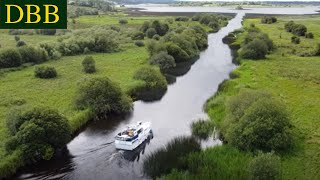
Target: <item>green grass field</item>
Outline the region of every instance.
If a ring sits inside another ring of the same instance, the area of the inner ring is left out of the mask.
[[[224,108],[224,103],[225,99],[238,93],[241,88],[248,88],[262,90],[266,90],[270,92],[284,103],[285,103],[290,114],[294,132],[295,146],[288,154],[282,155],[282,179],[318,179],[320,176],[320,125],[319,117],[320,111],[320,57],[302,57],[292,54],[293,48],[297,52],[304,52],[313,50],[317,43],[320,43],[320,31],[319,16],[298,16],[292,17],[280,16],[276,24],[261,24],[259,19],[246,19],[243,26],[248,26],[253,23],[264,32],[268,34],[278,48],[268,56],[266,60],[257,61],[243,60],[240,66],[235,70],[240,76],[238,78],[227,81],[222,91],[208,101],[208,112],[211,118],[219,124],[225,115]],[[290,20],[306,25],[309,32],[314,33],[315,37],[314,39],[301,38],[301,44],[295,45],[291,43],[292,34],[284,31],[284,23]],[[244,33],[240,35],[239,40],[243,39]]]

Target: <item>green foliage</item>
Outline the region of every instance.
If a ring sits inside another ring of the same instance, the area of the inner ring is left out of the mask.
[[[292,36],[291,38],[291,42],[295,44],[300,44],[300,38],[296,36]]]
[[[14,38],[17,43],[20,39],[20,36],[16,35],[15,34]]]
[[[176,179],[230,179],[234,179],[245,180],[249,179],[248,166],[249,162],[251,158],[251,154],[241,151],[228,145],[223,145],[221,146],[217,146],[210,148],[208,148],[200,152],[192,153],[187,156],[185,164],[187,165],[186,171],[173,171],[168,175],[165,176],[164,179],[172,179],[173,176]]]
[[[39,34],[46,35],[55,35],[57,31],[56,29],[39,29],[41,30],[37,31]]]
[[[160,36],[157,34],[156,34],[151,38],[155,40],[160,40]]]
[[[144,33],[139,31],[135,32],[134,32],[131,37],[132,40],[143,40],[144,38]]]
[[[145,161],[143,163],[143,169],[145,173],[149,176],[154,179],[157,177],[161,177],[163,175],[170,173],[172,169],[177,169],[182,170],[186,168],[187,166],[183,158],[187,156],[189,154],[193,152],[198,152],[202,149],[198,141],[192,137],[177,137],[169,142],[165,147],[157,150],[147,157]]]
[[[201,120],[196,121],[191,124],[192,134],[192,135],[201,139],[206,139],[213,133],[214,127],[212,123],[208,120],[204,120],[200,119]]]
[[[252,179],[257,180],[274,180],[279,178],[280,177],[281,167],[281,162],[279,157],[272,153],[259,153],[256,157],[252,159],[249,165],[249,171],[252,177]]]
[[[70,127],[66,118],[60,115],[57,111],[47,108],[36,108],[29,110],[25,111],[21,111],[15,112],[15,116],[10,116],[7,120],[7,126],[9,130],[13,135],[6,144],[6,148],[8,152],[16,150],[21,150],[22,152],[23,162],[28,164],[30,163],[34,163],[42,159],[47,160],[51,159],[55,149],[63,147],[71,138],[71,132]]]
[[[19,47],[25,46],[26,44],[24,41],[20,40],[18,41],[17,42],[16,46]]]
[[[138,83],[134,86],[130,88],[128,93],[133,97],[136,99],[147,101],[160,99],[163,96],[167,89],[167,83],[165,77],[158,71],[151,67],[143,67],[139,69],[134,73],[133,79],[137,80],[141,83]]]
[[[163,51],[166,51],[166,47],[165,44],[162,43],[152,39],[153,40],[148,41],[147,44],[147,49],[150,56],[152,56],[159,53]]]
[[[145,46],[144,42],[140,40],[136,41],[135,40],[135,45],[139,47],[141,47]]]
[[[130,112],[132,109],[132,100],[124,94],[118,84],[114,83],[108,78],[95,78],[93,79],[87,79],[80,83],[75,103],[78,108],[81,109],[89,108],[98,116],[102,115],[104,116],[113,113],[120,114]]]
[[[277,22],[277,18],[273,16],[265,16],[261,19],[261,23],[264,24],[269,24],[276,23]]]
[[[227,128],[227,132],[225,136],[227,141],[232,145],[241,149],[246,150],[258,150],[269,151],[273,150],[276,151],[287,150],[291,147],[292,143],[292,137],[290,129],[291,125],[288,115],[286,111],[282,105],[276,101],[269,98],[258,98],[258,101],[256,97],[249,101],[251,105],[245,109],[240,111],[234,117],[233,112],[228,111],[231,119],[233,119],[229,123]],[[233,105],[238,107],[242,104],[244,104],[247,102],[240,102],[245,100],[237,100],[238,104]]]
[[[294,35],[301,36],[305,36],[306,32],[307,34],[307,30],[306,26],[305,26],[301,24],[297,24],[292,21],[289,21],[289,22],[285,24],[285,28],[287,32],[290,32],[294,34]]]
[[[254,40],[243,46],[239,54],[241,55],[239,56],[245,59],[252,59],[256,60],[261,59],[265,59],[268,52],[268,47],[266,43],[263,40],[255,39]]]
[[[174,59],[176,63],[188,61],[190,58],[190,56],[182,49],[177,45],[171,42],[166,44],[166,49],[169,55],[171,55]]]
[[[46,66],[37,66],[34,71],[35,77],[43,79],[47,79],[54,78],[57,76],[57,72],[54,67]]]
[[[141,31],[144,33],[146,33],[146,32],[149,28],[151,23],[149,22],[151,21],[146,21],[141,25],[140,30]]]
[[[250,32],[250,34],[249,32],[247,36],[246,34],[244,41],[243,40],[243,45],[245,45],[251,42],[256,39],[263,41],[267,46],[268,50],[268,51],[272,51],[274,49],[274,45],[272,40],[271,40],[267,34],[260,32]]]
[[[159,66],[161,70],[165,70],[176,66],[175,61],[175,59],[166,52],[163,51],[159,53],[152,56],[149,61],[151,65],[157,65]]]
[[[125,25],[123,24],[128,24],[128,20],[126,19],[119,19],[119,24]]]
[[[82,62],[83,70],[86,73],[92,73],[96,72],[95,63],[95,62],[92,56],[86,56]]]
[[[211,27],[213,32],[217,32],[220,28],[220,27],[225,26],[226,22],[227,24],[228,18],[226,16],[213,14],[205,13],[200,13],[202,14],[197,14],[194,16],[192,18],[193,21],[199,21],[200,23],[208,26]]]
[[[160,21],[156,20],[154,20],[151,24],[150,22],[149,28],[154,28],[156,31],[158,35],[163,36],[169,31],[169,25],[165,23],[161,23]]]
[[[180,17],[176,17],[175,20],[176,21],[185,21],[183,22],[189,21],[189,18],[184,16],[178,16]]]
[[[49,57],[48,56],[47,52],[42,48],[30,46],[24,46],[19,48],[18,49],[18,50],[22,58],[23,63],[33,63],[38,64],[47,61]]]
[[[314,34],[311,32],[307,32],[309,33],[306,33],[305,37],[309,39],[314,39]]]
[[[39,45],[41,46],[40,47],[45,50],[47,54],[49,59],[53,59],[56,60],[61,58],[62,54],[58,51],[58,46],[57,48],[54,44],[44,43]]]
[[[22,63],[22,58],[19,52],[15,49],[7,49],[0,52],[0,68],[4,68],[17,67],[21,65]]]
[[[156,28],[149,28],[148,30],[147,28],[146,35],[148,38],[153,38],[154,34],[155,36],[157,32],[155,29]]]

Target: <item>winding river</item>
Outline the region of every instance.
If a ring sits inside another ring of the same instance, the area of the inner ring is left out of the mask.
[[[176,78],[176,82],[168,86],[167,93],[163,96],[161,100],[154,102],[146,102],[138,101],[134,103],[134,111],[129,117],[123,117],[111,118],[105,121],[92,122],[77,136],[67,145],[67,150],[62,155],[47,162],[22,171],[16,178],[21,179],[71,179],[82,180],[93,179],[97,180],[102,179],[140,179],[144,178],[142,170],[142,163],[144,159],[148,154],[156,149],[161,147],[176,136],[187,135],[191,134],[190,129],[190,124],[197,118],[205,115],[203,106],[207,99],[215,93],[220,83],[229,77],[229,73],[236,67],[232,62],[231,53],[229,47],[222,42],[222,38],[236,29],[241,28],[241,23],[245,12],[239,11],[235,17],[231,20],[227,26],[223,28],[217,33],[209,34],[208,39],[209,47],[205,51],[201,52],[200,57],[191,67],[189,71],[184,75]],[[133,152],[129,152],[116,150],[113,143],[115,134],[128,124],[135,123],[138,121],[151,121],[154,134],[154,138],[141,146]],[[202,145],[213,145],[221,143],[219,140],[211,140],[211,142],[206,142]]]

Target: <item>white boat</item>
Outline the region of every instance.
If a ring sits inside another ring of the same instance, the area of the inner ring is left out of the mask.
[[[147,139],[150,137],[148,136],[153,136],[151,128],[151,123],[149,122],[139,122],[135,125],[131,125],[127,127],[127,128],[120,132],[115,136],[115,145],[117,149],[128,150],[133,150],[136,148]]]

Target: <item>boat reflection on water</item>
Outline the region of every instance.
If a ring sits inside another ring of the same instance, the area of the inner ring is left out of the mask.
[[[139,162],[140,158],[140,155],[144,155],[145,153],[146,145],[147,147],[150,143],[153,137],[151,136],[150,135],[147,139],[136,148],[134,150],[130,151],[123,150],[123,153],[122,154],[124,159],[126,159],[128,161],[135,162],[133,161]]]

